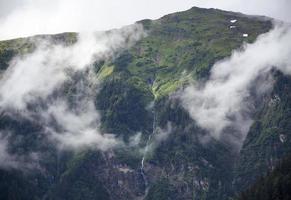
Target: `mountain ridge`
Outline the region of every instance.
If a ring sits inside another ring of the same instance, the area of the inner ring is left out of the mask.
[[[93,103],[100,112],[101,130],[105,133],[111,133],[122,138],[127,142],[140,133],[140,142],[137,146],[128,146],[105,152],[92,150],[84,150],[78,153],[67,151],[60,153],[52,146],[48,147],[35,145],[44,142],[34,141],[34,135],[29,136],[28,132],[32,131],[35,124],[30,127],[28,122],[1,116],[0,127],[1,131],[9,129],[27,136],[25,144],[16,144],[17,148],[30,148],[41,149],[48,154],[43,164],[46,173],[29,176],[21,174],[16,177],[1,170],[0,187],[3,191],[3,199],[144,199],[149,200],[160,199],[228,199],[239,190],[231,183],[235,180],[240,185],[238,178],[243,171],[234,165],[243,161],[243,156],[238,158],[238,152],[234,152],[231,145],[212,138],[207,143],[203,143],[202,139],[207,133],[189,115],[177,99],[173,97],[177,91],[194,80],[202,81],[208,79],[213,64],[220,60],[230,56],[234,49],[239,49],[245,42],[253,43],[259,35],[268,32],[273,26],[269,19],[213,9],[202,9],[194,7],[189,10],[168,15],[156,20],[143,20],[139,22],[149,34],[140,40],[129,49],[125,49],[116,58],[103,60],[93,63],[94,76],[102,78],[100,89],[94,89],[96,96]],[[0,42],[0,58],[1,70],[5,71],[9,65],[10,60],[13,56],[32,53],[36,47],[26,38]],[[52,37],[55,43],[62,42],[66,45],[72,45],[77,41],[76,33],[67,33],[54,36],[36,36],[40,37]],[[76,90],[74,84],[85,83],[87,75],[84,71],[85,78],[81,78],[82,74],[72,79],[72,83],[67,85],[63,91],[68,97],[72,96]],[[289,78],[282,75],[277,75],[279,88],[275,87],[274,94],[284,88],[289,88]],[[12,191],[17,190],[17,186],[10,184],[10,179],[25,183],[23,190],[19,191],[19,197],[14,197]],[[264,105],[268,105],[272,98],[272,93],[264,100]],[[245,180],[243,184],[254,182],[244,175]],[[254,138],[261,137],[261,131],[257,131]],[[242,165],[252,165],[252,161],[245,161]],[[260,170],[264,173],[269,166],[263,166]],[[260,110],[258,110],[257,121],[261,120]],[[265,146],[261,143],[261,152],[265,152]],[[229,28],[234,25],[230,20],[237,20],[234,28]],[[251,154],[255,154],[253,149],[246,149]],[[149,152],[145,150],[149,143],[151,148]],[[285,122],[281,129],[288,129]],[[266,153],[266,159],[268,159],[272,153]],[[27,131],[20,132],[27,125]],[[274,116],[276,112],[271,112],[270,116]],[[35,135],[42,131],[35,130]],[[282,151],[289,151],[282,146]],[[241,151],[245,151],[246,143]],[[278,155],[277,161],[283,156]],[[243,37],[246,32],[249,37]],[[263,174],[255,173],[258,177]],[[164,137],[158,138],[161,133]],[[143,161],[145,166],[140,167]],[[253,171],[252,167],[246,169]],[[32,190],[37,192],[31,194]]]

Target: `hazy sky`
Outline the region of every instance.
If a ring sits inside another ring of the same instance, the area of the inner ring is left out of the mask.
[[[195,0],[112,0],[0,0],[0,39],[4,39],[44,33],[53,33],[69,31],[81,31],[102,30],[120,27],[145,18],[155,19],[169,13],[185,10],[194,6],[203,7],[211,7],[241,12],[251,14],[265,15],[291,22],[291,15],[289,11],[291,8],[291,0]]]

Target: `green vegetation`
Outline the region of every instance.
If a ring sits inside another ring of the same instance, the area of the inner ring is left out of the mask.
[[[99,73],[98,74],[98,79],[102,80],[111,75],[114,69],[114,66],[102,66],[102,68],[101,68]]]
[[[260,102],[260,108],[256,114],[255,121],[252,126],[242,148],[235,172],[236,180],[236,184],[240,191],[241,190],[245,189],[259,177],[264,176],[269,170],[273,169],[277,162],[291,152],[290,138],[291,122],[291,77],[285,76],[279,72],[275,72],[275,85],[272,93],[265,97],[263,102]]]
[[[98,177],[93,176],[88,173],[88,170],[94,170],[94,165],[87,165],[88,162],[92,163],[96,162],[100,162],[102,156],[98,153],[87,152],[87,156],[82,155],[74,159],[74,163],[70,167],[61,177],[60,181],[53,189],[48,199],[59,200],[72,200],[70,199],[79,200],[84,200],[82,199],[90,200],[97,199],[106,200],[110,200],[109,195],[103,185],[98,179]]]
[[[15,170],[8,171],[4,170],[0,170],[0,199],[7,199],[15,200],[13,199],[30,200],[36,200],[37,192],[33,190],[33,187],[30,184],[27,178],[21,173]],[[30,185],[30,187],[27,187],[27,185]]]
[[[97,62],[93,64],[96,77],[102,80],[100,89],[96,93],[95,105],[101,114],[101,130],[105,133],[111,133],[127,142],[138,132],[142,133],[140,146],[123,148],[106,152],[89,151],[60,155],[56,149],[47,146],[46,140],[38,135],[42,131],[37,124],[9,116],[1,115],[0,130],[11,130],[22,136],[22,140],[14,139],[15,151],[23,152],[37,150],[45,151],[44,175],[11,177],[4,173],[0,177],[0,189],[5,192],[1,195],[10,199],[25,199],[31,191],[35,191],[37,199],[68,199],[72,200],[83,199],[136,199],[144,196],[145,184],[140,172],[141,153],[149,134],[153,132],[154,112],[157,127],[165,128],[169,122],[173,127],[168,139],[160,142],[153,154],[147,155],[145,173],[148,178],[149,188],[147,200],[164,199],[192,199],[223,200],[232,195],[233,170],[236,156],[227,144],[211,139],[205,144],[205,131],[200,129],[175,99],[170,97],[173,93],[195,79],[204,80],[208,78],[211,68],[215,62],[230,55],[233,50],[241,47],[244,42],[254,42],[257,36],[270,30],[272,22],[240,14],[212,9],[193,8],[187,11],[168,15],[158,20],[141,20],[148,34],[131,48],[121,53],[116,59]],[[288,143],[273,150],[279,141],[277,135],[287,133],[291,124],[289,120],[290,114],[289,79],[278,75],[275,93],[279,95],[281,103],[270,106],[263,104],[256,115],[256,120],[244,145],[239,165],[236,169],[236,177],[245,176],[247,184],[259,170],[267,168],[266,161],[271,157],[279,158],[290,149]],[[37,36],[33,38],[12,40],[0,42],[0,69],[5,70],[14,55],[22,55],[33,51],[36,47],[31,41],[36,38],[49,38],[52,42],[70,45],[77,41],[77,33],[66,33],[53,36]],[[74,87],[65,86],[64,93],[69,97],[74,91]],[[231,19],[237,19],[236,29],[229,29]],[[12,192],[18,186],[22,188],[19,192],[19,196],[13,196]],[[249,33],[249,38],[241,37],[243,33]],[[75,78],[80,79],[85,74],[79,73]]]
[[[125,54],[124,54],[117,60],[119,68],[133,76],[137,76],[151,87],[154,95],[157,98],[169,95],[193,78],[206,78],[212,65],[218,60],[230,55],[233,49],[239,48],[243,42],[253,42],[258,35],[268,31],[271,26],[270,22],[258,20],[258,19],[244,17],[235,13],[230,13],[212,9],[206,10],[197,8],[193,8],[185,12],[168,15],[156,21],[145,20],[141,22],[148,31],[148,36],[142,40]],[[238,19],[237,29],[233,30],[229,28],[230,24],[229,20],[233,18]],[[242,37],[243,32],[251,35],[247,39]]]
[[[265,177],[261,177],[256,183],[241,194],[240,195],[237,199],[240,200],[287,200],[291,198],[291,189],[290,191],[291,185],[291,156],[289,155],[281,161],[279,163],[275,169],[266,176]]]
[[[5,41],[0,41],[0,72],[7,69],[11,60],[14,56],[22,56],[33,52],[35,49],[38,41],[42,39],[47,39],[56,44],[72,45],[73,44],[77,41],[77,34],[75,33],[62,33],[64,34],[50,35],[43,35],[26,38],[22,38],[9,40]]]
[[[169,200],[173,199],[174,200],[176,199],[176,195],[174,186],[169,183],[169,179],[168,181],[166,178],[162,178],[164,179],[159,180],[155,183],[153,184],[149,190],[147,197],[146,196],[145,200]]]
[[[118,76],[113,76],[104,81],[100,92],[96,99],[96,104],[102,115],[101,122],[102,120],[102,126],[105,131],[110,133],[114,133],[117,135],[129,136],[135,134],[138,132],[150,133],[152,129],[152,117],[151,112],[146,109],[147,106],[152,98],[150,93],[143,93],[138,87],[141,85],[134,86],[129,83],[134,79],[129,79],[126,81]]]

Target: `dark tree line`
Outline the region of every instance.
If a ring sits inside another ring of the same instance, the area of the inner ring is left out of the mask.
[[[291,198],[291,155],[290,155],[284,159],[279,163],[275,169],[266,176],[261,178],[252,186],[244,192],[239,196],[238,200],[290,200]]]

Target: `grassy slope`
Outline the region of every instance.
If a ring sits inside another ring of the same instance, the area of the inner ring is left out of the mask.
[[[168,100],[168,95],[194,79],[207,79],[212,65],[218,60],[230,55],[232,50],[240,47],[245,42],[253,42],[258,35],[268,31],[271,27],[270,22],[234,13],[211,9],[193,8],[184,12],[172,14],[155,21],[147,20],[141,21],[149,35],[137,43],[134,47],[123,53],[115,60],[95,63],[96,76],[100,77],[103,81],[102,87],[96,99],[96,104],[102,115],[102,130],[113,133],[126,138],[142,130],[144,139],[152,130],[153,114],[147,107],[152,101],[156,101],[156,110],[158,117],[158,125],[163,127],[169,121],[173,123],[176,128],[169,140],[161,145],[156,154],[148,159],[153,167],[165,171],[151,178],[150,182],[158,180],[156,184],[152,185],[150,191],[155,192],[147,199],[174,198],[176,194],[185,199],[191,198],[196,199],[223,199],[228,191],[230,174],[225,167],[225,162],[229,168],[232,163],[229,159],[231,152],[216,140],[208,146],[201,145],[199,141],[199,134],[203,135],[203,131],[198,128],[183,109]],[[72,162],[78,164],[68,165],[59,183],[59,188],[64,188],[65,193],[58,194],[59,190],[53,190],[58,197],[77,199],[81,196],[77,193],[83,191],[93,199],[95,189],[92,184],[100,185],[100,180],[85,179],[81,178],[90,176],[87,170],[94,160],[90,163],[90,155],[84,155],[82,159],[75,157]],[[0,68],[5,70],[12,55],[21,54],[32,51],[34,47],[29,39],[19,39],[0,43]],[[131,149],[122,151],[117,153],[117,160],[138,170],[141,155]],[[55,36],[57,41],[64,41],[69,44],[75,41],[76,35],[72,34]],[[231,19],[237,19],[236,29],[229,29]],[[108,197],[106,189],[99,187],[104,198]],[[191,192],[187,191],[181,183],[187,183]],[[242,33],[249,33],[249,38],[243,38]],[[74,188],[67,186],[70,182],[75,182]],[[149,169],[149,173],[156,174],[155,170]],[[201,186],[201,180],[208,183]],[[67,194],[76,194],[75,195],[63,197]],[[108,178],[107,185],[111,184]],[[173,164],[174,170],[170,171]],[[106,184],[106,179],[101,181]]]
[[[207,10],[205,9],[193,8],[184,12],[172,14],[155,21],[145,20],[141,22],[148,32],[148,36],[140,41],[132,48],[121,55],[114,62],[106,62],[100,66],[104,70],[109,67],[110,75],[104,83],[104,88],[109,87],[116,92],[115,94],[110,91],[101,92],[101,96],[97,101],[97,107],[104,111],[103,116],[103,123],[106,128],[111,130],[119,126],[131,127],[131,124],[122,121],[124,111],[119,114],[118,109],[121,109],[131,113],[133,122],[140,127],[131,128],[128,132],[140,130],[151,132],[150,128],[147,124],[143,124],[149,117],[137,116],[139,111],[129,103],[125,104],[122,102],[133,99],[142,109],[153,100],[158,100],[170,94],[194,79],[207,79],[211,66],[217,61],[231,54],[232,50],[240,47],[245,42],[253,42],[258,35],[268,31],[271,27],[270,22],[248,17],[236,13],[232,13],[211,9]],[[122,94],[124,90],[136,90],[136,97],[120,95],[117,88],[120,88]],[[229,29],[231,19],[237,19],[236,29]],[[115,133],[124,133],[124,128],[120,127]],[[106,98],[112,100],[108,105],[103,104]],[[250,37],[246,38],[241,37],[243,33],[248,33]],[[105,125],[115,123],[111,127]],[[146,113],[146,109],[140,112]],[[120,83],[125,86],[120,87]]]
[[[164,127],[169,120],[176,128],[169,139],[160,146],[152,157],[148,158],[152,168],[162,170],[163,174],[158,174],[153,170],[149,169],[148,173],[156,175],[150,178],[153,182],[158,181],[150,189],[150,193],[158,193],[147,198],[152,199],[165,197],[177,199],[174,194],[179,193],[179,198],[208,199],[224,199],[230,191],[231,175],[230,170],[233,160],[231,151],[215,140],[208,145],[201,145],[198,137],[204,133],[200,130],[180,106],[168,100],[168,95],[194,79],[207,79],[212,65],[218,60],[230,55],[233,49],[237,49],[245,42],[253,42],[258,35],[270,29],[270,22],[260,20],[236,14],[212,9],[208,10],[193,8],[188,11],[169,15],[155,21],[146,20],[141,21],[148,32],[148,37],[140,41],[132,48],[124,53],[114,62],[103,64],[109,66],[114,66],[114,70],[104,83],[105,90],[100,92],[101,98],[96,98],[100,102],[110,98],[109,104],[101,107],[104,112],[102,116],[104,129],[113,130],[117,133],[125,132],[124,126],[131,135],[141,130],[144,134],[150,133],[152,120],[150,111],[142,109],[155,99],[158,122],[158,126]],[[123,154],[122,158],[125,163],[135,167],[138,163],[132,165],[133,161],[139,162],[138,156],[130,154]],[[230,19],[238,19],[235,29],[229,29]],[[161,188],[158,183],[166,184],[170,191]],[[207,185],[203,186],[192,180],[205,181]],[[241,37],[244,32],[251,35],[247,38]],[[184,192],[186,186],[193,193]],[[132,95],[127,95],[126,91],[132,91]],[[111,94],[108,90],[116,92]],[[128,118],[130,114],[133,118]],[[174,165],[174,169],[169,168]],[[117,88],[123,88],[116,91]]]
[[[209,73],[211,66],[218,60],[230,55],[232,50],[240,47],[243,42],[253,42],[258,35],[270,29],[270,23],[223,11],[211,9],[207,10],[197,8],[193,8],[184,12],[172,14],[155,21],[150,21],[146,20],[142,22],[149,32],[149,36],[138,43],[130,52],[132,59],[127,68],[131,75],[139,77],[143,81],[152,83],[152,91],[156,98],[166,95],[174,91],[191,78],[205,78]],[[230,19],[237,19],[236,29],[230,29]],[[250,37],[246,38],[241,37],[243,33],[248,33]]]
[[[60,43],[67,45],[69,45],[77,41],[77,34],[75,33],[61,33],[63,34],[49,35],[42,35],[26,38],[21,38],[4,41],[0,41],[0,69],[1,71],[6,70],[9,65],[9,63],[13,57],[17,55],[20,56],[28,54],[34,51],[36,47],[37,42],[41,39],[47,39],[51,41],[53,43],[59,44]]]

